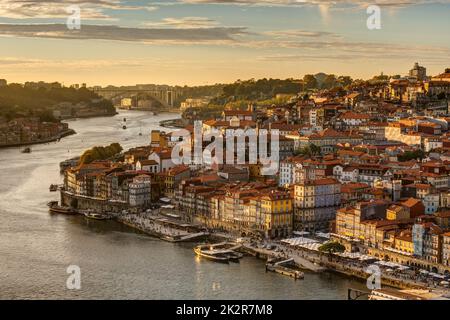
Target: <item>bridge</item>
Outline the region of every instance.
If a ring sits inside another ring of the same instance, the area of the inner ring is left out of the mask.
[[[128,98],[135,98],[137,102],[139,98],[151,98],[157,101],[165,108],[173,108],[177,99],[181,95],[181,91],[170,88],[142,88],[117,88],[94,88],[93,91],[102,97],[109,100],[114,100]]]

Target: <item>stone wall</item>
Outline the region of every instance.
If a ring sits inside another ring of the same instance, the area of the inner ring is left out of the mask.
[[[135,207],[130,207],[128,203],[114,202],[107,200],[96,199],[74,195],[61,190],[61,206],[67,206],[72,207],[79,210],[85,210],[89,209],[94,211],[98,213],[118,213],[124,210],[128,210],[130,212],[139,211],[143,208]]]

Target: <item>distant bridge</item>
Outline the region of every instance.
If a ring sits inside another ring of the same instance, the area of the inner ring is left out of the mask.
[[[173,108],[175,100],[180,96],[181,92],[171,89],[150,89],[116,88],[94,88],[93,91],[104,98],[109,100],[118,99],[138,97],[141,95],[145,95],[150,97],[156,100],[161,103],[161,105],[167,108]]]

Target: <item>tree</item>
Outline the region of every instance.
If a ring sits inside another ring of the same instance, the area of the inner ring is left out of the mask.
[[[112,144],[106,147],[100,146],[93,147],[93,148],[85,151],[82,155],[80,159],[80,164],[88,164],[94,162],[92,161],[101,160],[105,160],[110,158],[116,155],[122,151],[123,150],[120,144],[116,143],[112,143]]]
[[[315,89],[318,87],[318,83],[316,78],[312,75],[310,74],[308,74],[303,77],[304,87],[305,90],[314,89]]]
[[[336,84],[337,80],[335,76],[336,75],[331,74],[329,75],[327,75],[324,80],[322,86],[323,89],[329,89],[333,88]]]
[[[316,144],[310,144],[300,149],[296,152],[296,155],[300,155],[311,156],[320,155],[321,151],[321,149],[320,147],[315,145]]]
[[[352,84],[353,83],[353,79],[349,76],[339,76],[338,79],[339,84],[343,87],[346,87]]]
[[[412,160],[416,160],[418,159],[422,160],[426,155],[424,151],[420,149],[416,149],[418,150],[411,151],[407,151],[397,157],[399,162],[404,162]]]
[[[329,259],[331,262],[332,258],[332,255],[336,253],[344,252],[345,250],[345,246],[335,241],[330,241],[324,244],[323,244],[318,248],[320,252],[327,252],[329,255]]]

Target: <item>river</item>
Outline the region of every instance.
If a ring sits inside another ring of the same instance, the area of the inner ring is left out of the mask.
[[[160,241],[134,231],[113,221],[89,221],[80,216],[57,216],[48,214],[46,203],[58,198],[58,194],[49,192],[48,188],[51,183],[63,183],[59,171],[59,162],[74,156],[95,145],[105,145],[118,141],[125,149],[149,143],[149,134],[152,129],[160,129],[158,121],[174,118],[174,114],[161,114],[155,117],[150,113],[135,111],[121,111],[118,115],[111,117],[71,120],[69,124],[77,133],[58,142],[32,146],[32,154],[22,154],[19,148],[0,149],[0,299],[346,299],[348,287],[363,289],[363,284],[334,274],[320,274],[306,273],[304,280],[298,281],[272,273],[265,273],[264,262],[247,256],[238,264],[225,265],[199,259],[192,252],[193,244],[173,244]],[[67,269],[72,264],[81,268],[81,290],[70,290],[66,289]],[[127,130],[122,129],[124,116],[127,120]]]

